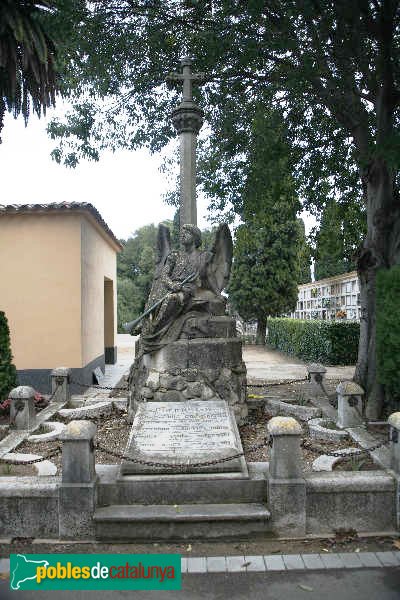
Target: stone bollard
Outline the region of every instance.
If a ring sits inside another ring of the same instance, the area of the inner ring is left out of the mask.
[[[51,393],[54,394],[53,401],[60,402],[68,402],[70,398],[70,381],[71,369],[64,367],[60,367],[55,369],[51,373]]]
[[[302,431],[300,424],[293,417],[274,417],[268,422],[267,429],[272,441],[269,466],[268,489],[268,501],[272,516],[273,529],[278,535],[293,536],[303,536],[306,531],[306,488],[303,476],[301,447],[300,447]]]
[[[97,429],[93,422],[83,421],[70,421],[60,438],[63,442],[62,455],[62,481],[59,491],[59,538],[64,539],[94,538],[93,514],[95,509],[96,491],[96,480],[94,446],[94,440]]]
[[[338,415],[337,424],[338,428],[345,428],[358,427],[363,424],[362,409],[362,398],[364,394],[364,390],[356,383],[352,381],[341,382],[336,389],[338,401]]]
[[[325,375],[327,370],[322,364],[316,363],[312,363],[307,365],[307,369],[308,377],[311,383],[311,390],[313,395],[316,396],[321,393],[321,383],[323,386]]]
[[[10,427],[15,428],[18,430],[30,430],[35,428],[36,424],[36,414],[34,402],[35,390],[29,386],[19,386],[11,390],[9,397],[11,402],[10,407]]]
[[[390,415],[388,422],[390,426],[390,437],[391,459],[391,468],[396,474],[400,476],[400,412],[397,412]]]

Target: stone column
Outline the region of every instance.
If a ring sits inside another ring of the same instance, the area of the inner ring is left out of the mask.
[[[167,79],[170,81],[179,81],[183,83],[183,96],[182,101],[179,105],[172,113],[172,118],[173,124],[180,137],[180,229],[185,224],[190,224],[197,225],[196,192],[196,150],[197,136],[202,125],[203,121],[203,112],[193,101],[192,89],[193,83],[199,84],[203,80],[204,74],[200,73],[192,73],[191,68],[192,60],[188,57],[184,57],[181,62],[183,70],[182,74],[171,74]]]
[[[59,538],[64,539],[89,539],[94,537],[93,515],[96,501],[96,481],[94,447],[94,440],[97,429],[95,425],[88,421],[71,421],[60,437],[63,443],[62,454],[62,481],[59,491]]]
[[[55,369],[51,373],[51,391],[52,395],[55,392],[53,399],[53,401],[58,402],[68,402],[70,398],[70,381],[71,369],[64,367],[60,367]]]
[[[321,385],[324,386],[324,380],[327,370],[322,364],[316,363],[312,363],[307,366],[308,377],[311,383],[311,390],[313,395],[316,396],[321,393]]]
[[[11,402],[10,407],[10,427],[20,430],[30,430],[35,428],[36,424],[36,414],[34,402],[35,390],[29,386],[19,386],[11,390],[9,397]]]
[[[340,383],[336,389],[338,402],[338,415],[337,426],[340,428],[360,427],[363,423],[362,412],[362,398],[364,394],[364,390],[359,385],[352,381]]]
[[[302,466],[302,455],[300,446],[302,431],[300,424],[292,417],[274,417],[268,422],[267,429],[272,441],[272,445],[270,455],[268,485],[268,502],[272,517],[273,530],[279,535],[292,536],[303,536],[306,531],[306,489]]]
[[[393,470],[396,483],[396,512],[397,528],[400,529],[400,412],[397,412],[390,415],[388,422],[390,426],[389,434],[390,438],[391,462],[391,469]]]
[[[173,123],[180,136],[180,228],[185,224],[197,224],[196,193],[196,154],[197,136],[203,121],[203,111],[191,101],[184,101],[173,111],[172,115]]]

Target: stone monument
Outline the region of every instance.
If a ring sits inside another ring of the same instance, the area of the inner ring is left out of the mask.
[[[180,137],[180,250],[172,251],[168,228],[160,224],[158,234],[158,253],[154,278],[144,314],[140,318],[125,327],[133,334],[141,332],[136,349],[136,356],[129,378],[129,414],[131,421],[142,402],[165,402],[206,401],[217,402],[224,399],[233,410],[237,423],[242,423],[247,415],[246,390],[246,369],[242,357],[241,341],[237,338],[235,320],[226,314],[226,299],[222,293],[229,280],[232,258],[232,241],[229,227],[225,223],[218,227],[211,251],[201,251],[201,233],[196,224],[196,138],[202,124],[203,114],[192,98],[192,83],[201,81],[203,75],[191,73],[191,59],[182,59],[183,73],[169,76],[169,81],[183,81],[183,100],[171,115]]]

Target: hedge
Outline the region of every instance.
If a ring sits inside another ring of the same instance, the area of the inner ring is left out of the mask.
[[[378,382],[385,385],[385,391],[390,403],[398,410],[400,399],[399,372],[400,374],[400,320],[399,316],[400,310],[400,264],[387,270],[378,270],[376,284],[376,337],[377,359],[377,376]]]
[[[344,365],[355,364],[357,360],[358,346],[360,330],[359,323],[351,321],[300,320],[287,318],[270,318],[267,323],[268,329],[267,343],[271,346],[290,355],[294,355],[307,361],[318,362],[325,364],[336,365],[340,364]]]
[[[4,401],[7,397],[12,388],[17,387],[17,376],[16,369],[12,362],[12,357],[10,345],[10,339],[8,322],[4,312],[0,311],[0,402]]]

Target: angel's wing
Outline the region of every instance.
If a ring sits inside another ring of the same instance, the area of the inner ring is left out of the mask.
[[[211,251],[212,257],[208,265],[208,278],[214,289],[220,293],[226,286],[229,280],[232,262],[233,246],[231,234],[227,224],[224,223],[219,225],[216,232],[214,242]]]
[[[158,227],[157,242],[157,256],[156,260],[155,273],[154,277],[157,278],[160,274],[165,264],[167,256],[171,253],[170,229],[168,227],[160,223]]]

